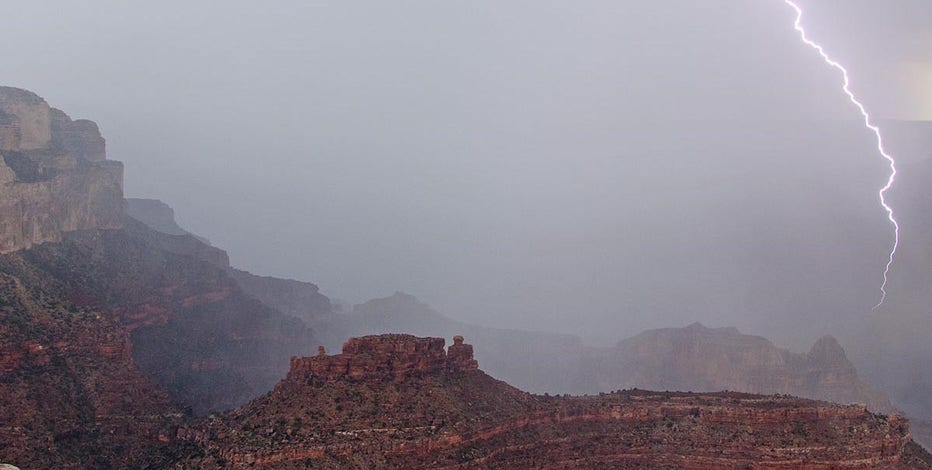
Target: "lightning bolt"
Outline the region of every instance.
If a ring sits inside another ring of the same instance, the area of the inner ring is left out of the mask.
[[[895,217],[892,207],[887,203],[886,194],[894,184],[897,173],[895,159],[885,151],[882,137],[879,127],[873,124],[870,115],[865,107],[856,97],[850,89],[850,82],[848,72],[841,64],[834,60],[827,54],[822,46],[809,39],[802,25],[803,11],[797,4],[790,0],[783,1],[796,12],[797,16],[794,25],[795,30],[799,33],[802,42],[816,50],[826,63],[840,72],[843,78],[843,91],[860,112],[864,120],[865,127],[874,133],[876,138],[877,148],[881,156],[889,163],[890,173],[885,185],[878,192],[881,205],[886,212],[888,219],[894,228],[894,241],[890,251],[888,259],[883,272],[883,281],[880,288],[881,294],[880,300],[872,309],[876,309],[883,305],[886,298],[889,274],[899,243],[899,235],[900,227]]]

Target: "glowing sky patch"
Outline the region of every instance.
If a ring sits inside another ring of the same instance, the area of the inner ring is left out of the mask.
[[[899,115],[890,116],[895,119],[932,121],[932,62],[900,62],[893,67],[894,83],[898,92],[897,96]],[[903,157],[899,154],[898,158]]]
[[[899,243],[899,225],[894,215],[893,208],[886,202],[886,193],[894,183],[897,172],[895,159],[884,150],[883,139],[879,128],[873,124],[870,115],[865,107],[856,97],[850,89],[850,82],[847,70],[839,63],[831,58],[825,51],[822,46],[809,39],[802,25],[803,10],[791,0],[784,0],[787,5],[794,9],[797,15],[794,25],[795,30],[799,33],[801,40],[807,45],[815,49],[827,64],[840,72],[843,79],[843,91],[860,112],[863,118],[866,128],[873,132],[876,138],[878,152],[889,163],[890,173],[885,185],[878,192],[881,205],[886,212],[888,218],[894,229],[894,240],[883,273],[883,280],[880,288],[881,296],[879,301],[873,309],[880,307],[886,299],[889,274]]]

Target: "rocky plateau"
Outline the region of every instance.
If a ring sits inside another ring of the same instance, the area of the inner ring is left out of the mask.
[[[827,469],[832,468],[930,468],[930,456],[912,441],[905,418],[872,414],[862,405],[841,405],[784,396],[759,396],[729,392],[707,394],[630,391],[580,397],[531,395],[490,377],[477,368],[470,349],[459,336],[445,353],[443,339],[393,334],[350,339],[340,354],[293,358],[288,376],[268,394],[239,409],[180,429],[179,438],[195,449],[183,464],[206,468],[747,468]]]

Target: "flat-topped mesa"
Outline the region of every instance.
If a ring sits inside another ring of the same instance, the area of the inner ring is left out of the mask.
[[[445,343],[444,338],[424,338],[406,334],[386,334],[352,338],[345,343],[341,354],[327,355],[321,346],[316,357],[291,357],[291,367],[285,382],[298,382],[302,383],[348,381],[368,381],[372,382],[391,381],[402,382],[408,378],[454,372],[477,370],[479,366],[473,357],[472,345],[464,344],[462,337],[457,336],[448,352],[444,349]]]

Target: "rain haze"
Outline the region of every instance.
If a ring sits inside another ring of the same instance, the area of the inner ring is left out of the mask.
[[[126,196],[162,199],[174,208],[181,225],[229,251],[232,263],[254,272],[315,282],[328,296],[354,303],[404,290],[459,320],[492,326],[565,332],[608,343],[645,329],[700,322],[764,335],[791,347],[804,347],[825,332],[843,335],[859,321],[870,321],[893,232],[876,198],[889,170],[840,87],[840,76],[800,41],[792,26],[796,15],[782,0],[680,1],[631,2],[450,1],[360,2],[94,2],[93,7],[70,2],[21,2],[5,6],[0,27],[13,40],[1,43],[4,84],[29,88],[72,114],[99,122],[111,158],[125,162]],[[806,30],[851,71],[853,88],[880,119],[931,120],[932,3],[923,0],[877,1],[804,1]],[[903,271],[894,266],[892,296],[906,296]],[[914,163],[930,155],[903,155]]]

